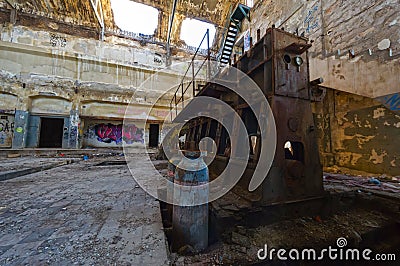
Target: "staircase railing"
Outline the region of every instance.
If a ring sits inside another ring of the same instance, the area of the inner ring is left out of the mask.
[[[170,102],[170,107],[171,121],[173,120],[172,111],[174,105],[175,109],[175,118],[178,114],[178,107],[181,102],[182,108],[186,107],[185,106],[185,95],[189,90],[192,85],[192,92],[194,98],[196,95],[196,78],[200,72],[200,71],[204,66],[207,63],[206,75],[209,80],[211,68],[210,55],[210,41],[209,30],[208,28],[202,39],[195,53],[192,58],[186,71],[176,91],[175,92],[173,97]],[[195,68],[195,61],[201,47],[204,41],[208,42],[207,43],[207,55],[200,65],[196,72]],[[187,83],[186,81],[185,83],[186,77],[191,74],[192,75],[191,80]],[[178,94],[182,95],[179,98]],[[191,73],[188,72],[192,69]]]
[[[226,31],[223,35],[222,42],[218,56],[218,60],[222,66],[229,64],[237,36],[240,31],[242,26],[242,22],[246,17],[250,22],[249,11],[250,13],[250,8],[242,4],[238,3],[233,12],[231,8],[225,27],[226,27]]]

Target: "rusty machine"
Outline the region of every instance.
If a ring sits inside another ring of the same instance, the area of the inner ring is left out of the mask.
[[[209,82],[196,95],[213,97],[224,101],[237,111],[242,119],[248,132],[251,154],[244,174],[233,190],[238,194],[256,204],[263,206],[303,201],[322,197],[324,193],[323,188],[322,166],[320,162],[316,133],[311,106],[311,102],[322,100],[324,93],[318,86],[323,80],[310,81],[309,76],[308,50],[311,46],[306,39],[275,28],[270,28],[262,38],[257,31],[257,39],[254,45],[232,64],[256,82],[267,99],[271,108],[275,119],[277,136],[276,151],[270,171],[260,187],[251,193],[247,189],[256,165],[263,162],[259,161],[259,154],[261,146],[259,127],[253,111],[248,106],[238,95],[223,86]],[[228,138],[226,130],[220,123],[212,119],[204,117],[189,120],[186,132],[185,150],[197,150],[199,141],[205,137],[213,138],[217,146],[214,160],[209,167],[210,179],[222,172],[229,159],[229,152],[240,146],[240,141]],[[224,75],[224,70],[217,75]]]

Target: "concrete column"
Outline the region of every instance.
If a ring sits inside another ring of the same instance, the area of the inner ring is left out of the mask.
[[[77,110],[71,110],[70,113],[69,125],[68,134],[68,148],[74,149],[78,149],[79,147],[79,124],[80,120],[79,115],[79,111]]]
[[[63,134],[62,147],[64,149],[69,148],[69,135],[70,121],[70,117],[65,117],[64,120]]]
[[[14,132],[12,145],[12,149],[20,149],[25,148],[28,131],[28,124],[29,112],[27,111],[16,110],[15,114],[14,127]]]

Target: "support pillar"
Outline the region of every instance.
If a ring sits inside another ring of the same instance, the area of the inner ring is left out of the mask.
[[[174,191],[174,198],[179,198],[179,203],[183,206],[173,205],[173,234],[172,247],[175,251],[185,246],[191,246],[195,252],[200,252],[207,248],[208,244],[208,203],[201,205],[193,206],[194,203],[199,201],[206,202],[208,201],[208,186],[203,186],[208,183],[209,179],[208,167],[204,162],[202,157],[196,158],[191,156],[195,152],[185,152],[186,158],[185,156],[176,168],[174,183],[185,186],[198,186],[202,185],[203,188],[198,190],[180,190]]]
[[[12,144],[12,149],[20,149],[25,148],[28,131],[28,124],[29,112],[27,111],[16,110],[15,114],[14,127],[14,132]]]
[[[70,113],[68,135],[68,148],[74,149],[78,149],[79,147],[79,127],[80,121],[79,114],[78,110],[71,110]]]

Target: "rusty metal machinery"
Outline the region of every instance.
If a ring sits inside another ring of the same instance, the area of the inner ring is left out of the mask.
[[[260,135],[258,123],[254,118],[254,114],[247,105],[245,101],[228,89],[213,83],[209,83],[200,91],[198,95],[214,97],[224,101],[234,108],[242,119],[247,128],[251,146],[251,156],[245,173],[234,190],[243,196],[261,205],[294,202],[321,197],[323,195],[322,172],[317,143],[317,139],[311,106],[311,101],[320,101],[324,96],[324,90],[318,87],[322,80],[309,81],[308,50],[311,46],[306,39],[272,27],[253,45],[250,50],[240,57],[233,65],[253,79],[261,89],[268,100],[275,119],[277,134],[276,151],[272,166],[262,185],[254,192],[250,193],[247,188],[256,164],[263,163],[258,161],[260,146]],[[227,147],[233,150],[240,147],[240,142],[234,139],[227,140],[226,131],[220,124],[213,120],[202,117],[190,121],[189,130],[186,137],[186,149],[196,149],[198,141],[206,136],[213,138],[217,145],[216,157],[209,168],[211,178],[223,170],[229,159],[225,151]],[[224,75],[223,71],[218,75]]]

